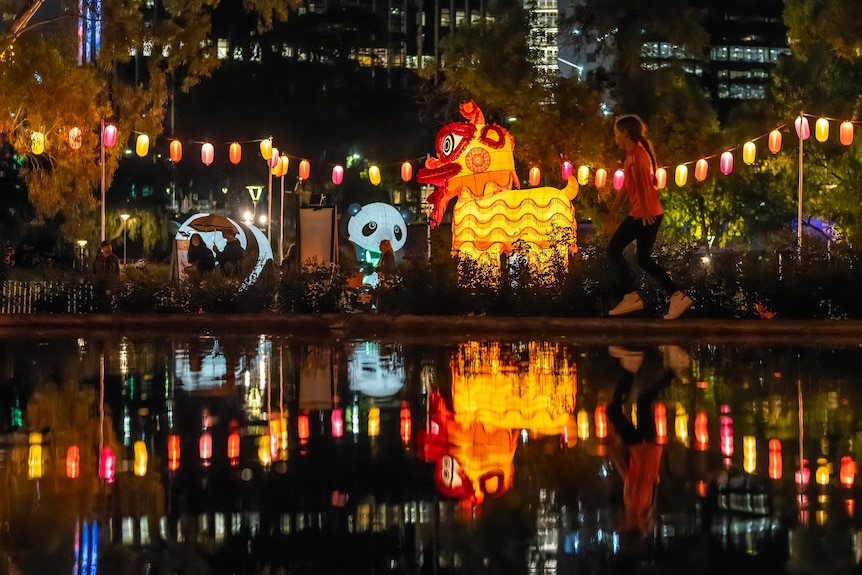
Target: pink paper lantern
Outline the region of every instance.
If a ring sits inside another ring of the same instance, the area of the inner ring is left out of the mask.
[[[275,168],[279,165],[279,150],[274,147],[271,150],[271,154],[269,159],[267,160],[268,166],[271,170]]]
[[[726,151],[721,154],[720,161],[720,170],[722,174],[727,175],[731,173],[733,169],[733,163],[734,161],[732,153],[730,151]]]
[[[571,162],[567,160],[562,162],[561,167],[561,177],[564,182],[568,180],[572,175],[574,170]]]
[[[102,140],[104,147],[112,147],[116,144],[117,138],[117,129],[115,125],[111,124],[105,124],[103,129]]]
[[[807,117],[804,116],[800,116],[795,119],[794,123],[797,135],[797,136],[803,140],[809,139],[810,135],[810,126]]]
[[[613,187],[615,190],[619,190],[623,188],[625,180],[625,173],[623,169],[619,169],[614,172],[613,179]]]
[[[339,165],[334,165],[332,172],[332,183],[335,185],[339,185],[342,183],[344,175],[344,170],[343,166]]]

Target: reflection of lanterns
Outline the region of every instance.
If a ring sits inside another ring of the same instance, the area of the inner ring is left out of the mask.
[[[733,155],[730,151],[726,151],[721,154],[720,159],[720,170],[723,175],[727,175],[731,173],[733,169],[733,165],[734,161]]]
[[[600,168],[596,171],[595,182],[595,187],[599,189],[603,188],[606,182],[607,178],[607,172],[604,168]]]
[[[754,143],[748,140],[743,146],[742,156],[744,164],[751,165],[754,163],[756,154],[756,147]]]
[[[109,483],[114,482],[115,470],[115,465],[116,461],[115,456],[111,447],[103,447],[100,452],[99,469],[99,477]]]
[[[580,440],[585,440],[589,438],[590,433],[589,416],[586,409],[582,408],[577,412],[577,435]]]
[[[688,169],[686,165],[681,164],[676,167],[675,174],[675,184],[679,187],[686,185],[688,173]]]
[[[343,410],[338,408],[332,410],[331,419],[331,426],[332,436],[335,438],[339,438],[343,436],[344,427],[344,423]]]
[[[169,156],[172,162],[177,163],[181,160],[182,156],[182,144],[180,140],[175,139],[170,142],[169,147]]]
[[[136,476],[142,476],[146,475],[148,459],[146,444],[142,441],[139,440],[134,443],[134,472]]]
[[[660,167],[656,169],[655,173],[656,185],[656,189],[661,190],[665,188],[667,183],[667,172],[665,168]]]
[[[602,439],[607,437],[608,422],[606,410],[606,406],[602,404],[596,407],[594,415],[595,427],[595,434],[597,438]]]
[[[677,402],[675,410],[675,435],[680,442],[687,444],[688,440],[688,430],[689,416],[682,404],[678,403]]]
[[[33,154],[38,155],[44,153],[45,139],[44,133],[38,131],[34,131],[31,135],[31,150]]]
[[[207,431],[203,431],[199,440],[199,454],[201,461],[207,464],[212,456],[212,437],[211,433]]]
[[[573,166],[571,162],[566,160],[561,163],[561,177],[564,182],[568,180],[572,176],[573,172]]]
[[[82,144],[82,130],[78,127],[72,127],[68,133],[68,141],[71,149],[76,150],[80,149]]]
[[[810,470],[807,466],[808,460],[803,459],[802,467],[794,472],[794,479],[796,484],[801,487],[806,487],[810,479]]]
[[[585,185],[588,183],[590,174],[590,169],[587,165],[583,165],[578,168],[577,177],[578,183],[581,185]]]
[[[102,138],[102,142],[105,147],[112,147],[116,144],[117,136],[117,129],[115,125],[111,124],[105,124],[103,129]]]
[[[780,151],[782,143],[782,134],[778,129],[774,129],[769,133],[768,140],[768,148],[771,153],[776,154]]]
[[[817,463],[817,468],[815,474],[816,483],[820,485],[828,485],[830,478],[830,466],[826,458],[818,458]]]
[[[705,411],[700,411],[696,414],[694,423],[695,445],[695,449],[702,451],[707,449],[708,445],[708,417]]]
[[[168,437],[168,447],[167,451],[168,459],[168,469],[171,471],[175,471],[179,468],[181,448],[180,447],[180,436],[175,434]]]
[[[310,434],[310,429],[309,418],[307,414],[300,414],[297,419],[297,434],[302,444],[308,441]]]
[[[332,176],[331,180],[334,185],[339,185],[343,182],[344,170],[343,166],[339,165],[335,165],[332,170]]]
[[[613,179],[613,188],[616,190],[620,190],[624,186],[625,178],[625,172],[621,169],[619,169],[614,172]]]
[[[733,423],[732,418],[728,415],[722,415],[720,418],[720,449],[722,454],[726,457],[731,457],[734,451],[733,430]]]
[[[258,450],[258,456],[260,463],[264,466],[270,465],[271,461],[271,438],[268,434],[259,437]]]
[[[539,185],[541,173],[539,168],[535,166],[530,168],[528,175],[528,180],[530,185],[535,187]]]
[[[299,164],[299,178],[302,180],[307,180],[310,176],[310,162],[306,159],[302,159]]]
[[[377,407],[370,407],[368,414],[368,437],[375,437],[379,436],[380,430],[380,409]]]
[[[400,433],[402,441],[405,444],[409,443],[412,432],[412,419],[410,410],[406,402],[402,402],[402,406],[400,412]]]
[[[747,473],[752,474],[755,472],[756,466],[756,440],[754,436],[743,436],[743,468]]]
[[[402,163],[400,172],[402,181],[409,182],[412,178],[412,171],[413,171],[411,162],[407,161]]]
[[[854,136],[854,126],[852,122],[848,121],[845,121],[841,123],[839,130],[839,139],[842,145],[848,146],[852,144]]]
[[[272,142],[272,138],[265,138],[260,143],[260,150],[262,158],[267,161],[271,159],[273,147]]]
[[[706,159],[701,158],[696,162],[695,169],[695,178],[698,182],[702,182],[706,179],[708,171],[708,163]]]
[[[779,439],[774,438],[769,440],[768,445],[768,475],[770,479],[777,480],[781,479],[783,474],[783,460],[781,450],[781,443]]]
[[[854,486],[857,469],[856,463],[849,454],[841,457],[840,463],[839,476],[841,485],[848,488]]]
[[[234,165],[238,164],[241,160],[242,153],[242,149],[241,145],[237,142],[232,142],[229,147],[229,161]]]
[[[828,139],[829,135],[829,121],[825,118],[820,117],[815,124],[815,136],[816,140],[820,142],[824,142]]]
[[[149,139],[148,135],[144,134],[139,134],[136,140],[136,153],[139,157],[143,157],[147,155],[149,147]]]
[[[368,172],[369,180],[371,184],[376,186],[380,184],[381,180],[381,175],[379,167],[375,165],[369,166]]]
[[[212,164],[214,159],[214,147],[212,143],[207,143],[202,144],[201,153],[201,160],[203,164],[208,166]]]
[[[227,446],[227,455],[231,465],[234,466],[238,464],[238,460],[240,453],[240,436],[239,432],[235,430],[228,435]]]
[[[667,441],[667,435],[668,431],[667,426],[667,412],[665,404],[662,402],[656,402],[654,409],[654,414],[656,434],[656,442],[659,444],[665,444]]]
[[[29,435],[28,470],[28,479],[38,479],[42,477],[43,473],[42,450],[42,433],[34,432]]]
[[[80,451],[79,447],[75,445],[71,445],[67,450],[66,455],[66,460],[65,464],[66,468],[66,477],[73,479],[78,478],[80,473]]]

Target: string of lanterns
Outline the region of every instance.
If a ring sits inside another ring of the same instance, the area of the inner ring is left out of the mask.
[[[702,182],[708,177],[710,160],[719,156],[718,170],[724,175],[728,175],[734,170],[734,154],[741,146],[733,146],[720,153],[681,163],[675,167],[673,180],[679,188],[688,184],[689,166],[694,165],[693,176],[698,182]],[[570,176],[575,175],[579,185],[588,185],[591,181],[598,190],[607,185],[609,172],[604,166],[593,170],[589,165],[580,165],[575,172],[574,165],[568,160],[562,160],[560,176],[566,182]],[[820,115],[814,125],[814,137],[819,142],[825,142],[829,139],[831,122],[839,122],[838,139],[842,145],[849,146],[853,144],[856,120],[841,120]],[[745,142],[741,147],[741,159],[748,166],[755,162],[757,141],[766,138],[768,150],[774,155],[780,152],[782,145],[782,131],[788,124],[781,124],[770,131]],[[259,142],[261,155],[276,178],[286,176],[289,167],[290,155],[279,151],[273,144],[272,136],[250,142]],[[811,137],[809,118],[814,115],[802,113],[793,121],[797,136],[804,141]],[[117,142],[117,126],[105,122],[101,142],[109,149]],[[195,142],[201,144],[200,153],[201,162],[208,167],[213,163],[215,156],[215,146],[209,142]],[[32,154],[39,155],[45,151],[45,133],[33,130],[30,141]],[[178,139],[171,138],[168,145],[170,161],[178,163],[183,159],[183,143]],[[79,150],[82,144],[82,129],[73,126],[67,133],[67,140],[71,150]],[[140,158],[149,154],[150,138],[147,134],[137,133],[135,151]],[[228,159],[234,165],[239,164],[242,158],[242,142],[234,141],[228,145]],[[404,183],[413,179],[413,162],[424,158],[403,161],[400,165],[400,177]],[[342,164],[334,164],[331,173],[331,180],[334,185],[340,185],[343,181],[345,170]],[[664,166],[656,169],[657,189],[664,189],[668,182],[668,167]],[[310,161],[299,157],[298,176],[301,181],[310,178]],[[373,163],[368,169],[368,177],[371,184],[377,186],[381,181],[381,167]],[[625,181],[625,172],[619,168],[610,176],[614,190],[622,189]],[[541,182],[541,169],[533,165],[528,171],[528,183],[535,188]]]

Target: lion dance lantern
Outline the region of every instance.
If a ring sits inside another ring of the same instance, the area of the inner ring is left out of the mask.
[[[514,139],[507,130],[497,124],[486,124],[483,113],[473,101],[460,104],[460,111],[467,121],[450,123],[440,130],[436,139],[436,157],[429,157],[417,174],[417,182],[435,186],[436,190],[427,198],[432,207],[430,223],[433,228],[440,223],[451,199],[457,198],[452,219],[453,251],[477,260],[487,257],[498,258],[501,252],[512,253],[515,242],[519,241],[529,247],[531,259],[545,260],[554,246],[550,235],[553,227],[572,229],[572,245],[562,249],[562,257],[567,259],[569,250],[575,250],[576,222],[572,201],[578,193],[578,181],[570,176],[565,188],[539,187],[521,190],[514,165]]]

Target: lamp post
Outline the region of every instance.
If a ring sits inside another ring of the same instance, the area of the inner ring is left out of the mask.
[[[127,227],[126,225],[130,215],[126,213],[119,215],[123,222],[123,235],[124,243],[123,264],[125,268],[127,261]]]
[[[78,246],[79,271],[84,272],[85,270],[85,262],[84,251],[86,246],[89,241],[81,239],[76,242]]]
[[[254,219],[256,215],[256,206],[259,200],[262,193],[263,186],[255,185],[246,186],[253,203],[253,214],[252,219]]]

